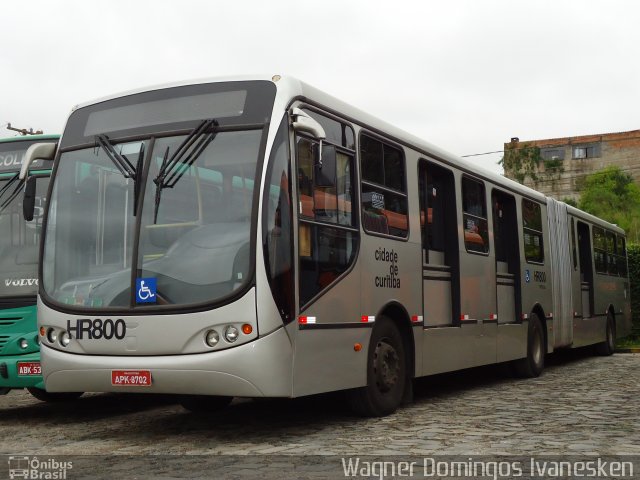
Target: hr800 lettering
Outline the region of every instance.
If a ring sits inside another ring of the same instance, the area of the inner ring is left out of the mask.
[[[126,335],[126,322],[122,319],[76,319],[75,324],[72,323],[72,320],[67,320],[67,331],[71,337],[80,340],[86,339],[93,340],[103,339],[110,340],[114,338],[118,340],[124,339]]]

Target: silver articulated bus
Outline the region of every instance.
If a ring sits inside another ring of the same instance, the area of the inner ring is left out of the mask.
[[[294,397],[347,389],[350,406],[363,415],[386,415],[411,398],[412,378],[492,363],[511,362],[522,376],[540,375],[546,354],[559,348],[595,345],[601,354],[612,354],[616,337],[630,330],[630,305],[624,232],[615,226],[453,156],[293,78],[274,76],[189,82],[134,91],[80,105],[72,111],[57,150],[42,243],[39,319],[45,386],[51,392],[112,391],[180,394],[184,406],[194,410],[222,408],[234,397]]]

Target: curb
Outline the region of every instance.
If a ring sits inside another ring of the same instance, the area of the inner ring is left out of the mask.
[[[636,353],[636,354],[640,353],[640,348],[616,348],[615,351],[615,353]]]

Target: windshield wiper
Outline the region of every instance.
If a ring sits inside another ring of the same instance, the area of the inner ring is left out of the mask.
[[[158,174],[154,180],[156,186],[154,214],[154,224],[156,224],[162,191],[165,188],[173,188],[196,160],[215,138],[217,134],[218,122],[214,119],[204,120],[196,127],[188,135],[169,159],[169,147],[165,152]]]
[[[142,175],[141,175],[144,158],[145,147],[144,142],[141,146],[139,153],[136,167],[130,162],[127,156],[117,151],[111,143],[106,135],[101,134],[96,136],[96,143],[104,150],[108,157],[125,178],[131,178],[134,182],[133,216],[136,216]]]
[[[105,152],[109,158],[122,174],[126,178],[130,178],[135,179],[136,174],[136,170],[126,156],[118,152],[109,141],[105,135],[101,134],[96,136],[96,142]]]
[[[0,214],[5,210],[18,195],[20,192],[21,182],[19,182],[15,189],[11,193],[7,199],[0,205]],[[14,184],[19,177],[17,172],[0,190],[0,200],[8,192],[10,191],[10,187]]]

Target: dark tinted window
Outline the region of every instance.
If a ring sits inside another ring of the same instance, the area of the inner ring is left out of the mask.
[[[263,240],[267,275],[273,296],[283,321],[287,322],[293,320],[295,307],[294,300],[293,249],[292,241],[293,235],[291,186],[291,179],[286,116],[277,134],[271,156],[264,197],[264,236]]]
[[[468,252],[486,253],[489,251],[488,234],[488,226],[486,208],[485,188],[482,182],[463,177],[462,180],[462,192],[463,214],[465,246]]]
[[[614,275],[618,274],[617,246],[616,238],[615,234],[611,232],[606,232],[607,254],[607,270],[609,274]]]
[[[541,205],[523,198],[522,205],[523,234],[525,258],[528,262],[543,263],[544,258],[542,224]]]
[[[601,273],[607,273],[607,243],[605,231],[601,228],[593,226],[593,237],[594,259],[595,268],[596,272]]]
[[[407,198],[405,184],[405,162],[402,150],[366,135],[361,135],[360,149],[362,172],[362,196],[363,226],[366,231],[404,237],[408,236]]]
[[[302,109],[311,117],[321,124],[326,134],[326,140],[334,144],[342,146],[351,150],[355,149],[354,131],[351,126],[333,119],[309,109]]]
[[[336,148],[335,161],[335,176],[329,179],[324,177],[334,170],[330,168],[323,173],[319,172],[319,142],[300,135],[297,139],[298,213],[299,217],[298,243],[299,259],[299,293],[300,303],[303,307],[328,288],[348,269],[354,260],[358,242],[358,231],[355,227],[356,219],[352,213],[355,200],[353,188],[354,182],[354,158],[352,152],[342,149]],[[324,118],[323,126],[327,134],[326,144],[338,144],[353,134],[350,126],[346,124],[331,127],[335,121],[314,113],[314,118],[319,121]],[[328,131],[351,132],[338,139]],[[325,155],[324,166],[329,161]]]

